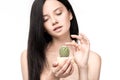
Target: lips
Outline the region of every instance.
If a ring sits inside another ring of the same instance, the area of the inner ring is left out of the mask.
[[[62,26],[59,26],[57,27],[56,27],[52,30],[55,31],[59,30]]]

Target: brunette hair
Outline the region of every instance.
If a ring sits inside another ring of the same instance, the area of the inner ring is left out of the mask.
[[[30,26],[28,40],[27,58],[28,62],[28,79],[31,80],[40,80],[40,76],[44,67],[45,61],[46,63],[46,58],[45,51],[48,44],[52,39],[52,38],[49,34],[44,31],[44,27],[43,12],[43,6],[46,0],[35,0],[33,3],[31,10],[30,21]],[[75,14],[74,13],[73,9],[71,5],[68,0],[57,0],[60,2],[65,6],[67,10],[71,11],[73,18],[71,21],[70,30],[70,34],[78,34],[79,32],[78,25]],[[75,40],[76,42],[76,39],[72,39]]]

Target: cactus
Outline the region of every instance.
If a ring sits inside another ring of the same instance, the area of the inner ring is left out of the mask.
[[[66,46],[62,46],[59,50],[60,57],[68,57],[69,56],[69,52],[70,52],[68,47]]]

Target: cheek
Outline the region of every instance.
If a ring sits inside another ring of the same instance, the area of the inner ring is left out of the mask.
[[[50,32],[51,30],[51,29],[48,24],[44,24],[44,27],[46,32]]]
[[[53,34],[53,27],[49,24],[51,23],[47,24],[49,23],[45,24],[44,23],[45,31],[46,32],[51,35]]]
[[[60,23],[62,22],[62,26],[63,25],[67,27],[70,27],[70,20],[69,16],[63,16],[62,18],[61,16]]]
[[[59,21],[64,23],[65,24],[70,24],[70,15],[69,17],[68,13],[66,13],[61,16]]]
[[[46,30],[47,30],[51,29],[50,24],[50,22],[48,21],[44,23],[44,26]]]

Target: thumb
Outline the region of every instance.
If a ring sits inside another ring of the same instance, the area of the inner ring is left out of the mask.
[[[53,62],[52,66],[55,67],[59,66],[58,65],[58,62]]]

